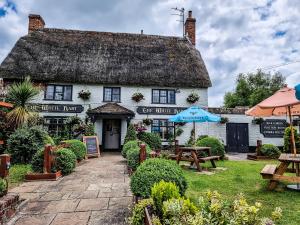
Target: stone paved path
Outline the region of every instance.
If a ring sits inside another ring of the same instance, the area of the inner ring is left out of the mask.
[[[11,192],[16,192],[20,193],[20,197],[28,200],[20,210],[20,212],[11,220],[9,224],[16,225],[70,225],[81,225],[85,224],[96,225],[108,225],[124,224],[124,219],[127,215],[129,206],[132,202],[132,194],[129,187],[129,179],[126,171],[125,162],[120,154],[105,153],[101,158],[90,159],[76,168],[75,172],[57,181],[49,181],[27,182],[11,190]]]

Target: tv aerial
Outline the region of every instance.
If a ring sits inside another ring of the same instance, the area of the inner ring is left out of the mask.
[[[182,23],[182,31],[183,37],[185,36],[184,21],[184,14],[185,10],[184,8],[180,8],[176,7],[174,8],[170,8],[173,10],[177,12],[178,13],[170,14],[172,15],[179,16],[180,19],[178,20],[175,21],[180,21],[178,22]]]

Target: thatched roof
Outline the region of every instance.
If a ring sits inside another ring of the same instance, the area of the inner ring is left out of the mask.
[[[158,36],[152,35],[120,33],[98,32],[52,29],[46,28],[31,32],[27,35],[19,39],[12,50],[0,66],[0,77],[8,79],[18,79],[29,75],[35,81],[98,84],[153,86],[186,87],[205,88],[211,86],[211,82],[207,70],[199,52],[186,38]]]
[[[105,115],[120,115],[134,116],[135,114],[133,111],[126,108],[116,103],[108,103],[101,106],[97,107],[93,109],[89,109],[88,112],[88,114]]]

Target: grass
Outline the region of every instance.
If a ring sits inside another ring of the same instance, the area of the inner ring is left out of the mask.
[[[17,186],[24,181],[25,177],[25,176],[27,173],[32,171],[31,166],[32,165],[26,164],[18,164],[11,166],[11,168],[9,170],[9,174],[8,178],[9,188],[10,189]]]
[[[221,161],[216,163],[218,167],[224,167],[228,169],[224,171],[220,171],[213,175],[199,174],[192,170],[188,169],[183,170],[188,181],[189,186],[186,195],[196,201],[199,196],[203,194],[208,190],[216,190],[226,198],[230,200],[234,199],[238,193],[243,193],[247,199],[249,203],[261,202],[263,205],[262,214],[267,217],[272,214],[270,213],[277,207],[281,207],[283,211],[283,217],[280,224],[289,225],[300,225],[300,193],[286,189],[284,184],[280,185],[275,191],[268,191],[267,188],[268,180],[263,180],[260,174],[261,169],[267,164],[277,164],[276,160],[272,162],[268,161]],[[210,164],[203,164],[206,166],[210,166]]]

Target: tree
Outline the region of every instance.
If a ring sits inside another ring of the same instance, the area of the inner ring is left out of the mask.
[[[8,122],[13,125],[13,126],[18,127],[23,124],[28,122],[29,119],[34,116],[34,112],[29,109],[27,105],[30,101],[34,99],[39,93],[39,88],[35,87],[28,76],[27,78],[26,76],[25,80],[19,83],[15,83],[10,86],[8,90],[7,97],[7,101],[13,104],[14,106],[13,110],[10,111],[7,115]]]
[[[278,72],[273,75],[264,72],[259,69],[256,73],[240,74],[239,75],[236,82],[236,89],[232,92],[227,92],[224,97],[224,106],[228,108],[233,108],[237,106],[248,106],[252,107],[270,96],[280,89],[285,86],[285,79],[282,74]]]

